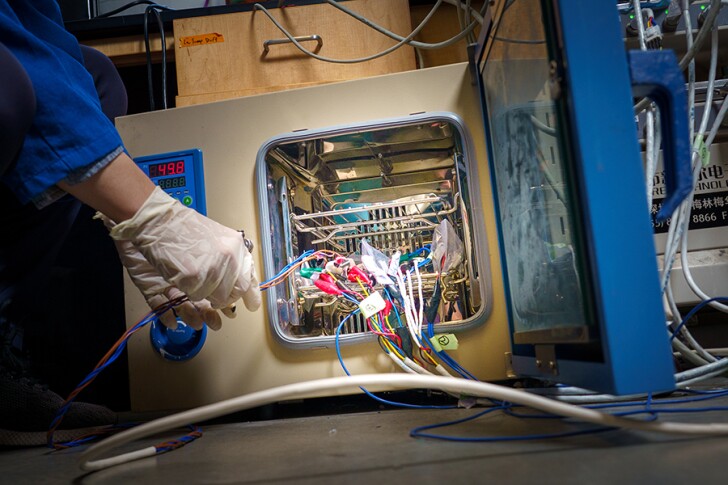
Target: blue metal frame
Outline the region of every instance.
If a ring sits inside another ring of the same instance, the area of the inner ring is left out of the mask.
[[[155,317],[150,327],[150,342],[155,351],[167,360],[179,362],[188,360],[196,356],[206,341],[207,326],[203,325],[202,330],[195,330],[187,326],[178,317],[178,328],[173,330],[166,327]],[[186,165],[185,173],[188,180],[179,198],[165,190],[169,195],[181,201],[184,196],[184,189],[188,187],[188,193],[192,198],[192,203],[187,205],[202,214],[207,216],[202,153],[199,148],[180,151],[163,153],[140,157],[134,159],[138,166],[149,176],[149,165],[174,160],[184,160]]]
[[[549,377],[536,366],[534,345],[513,345],[513,367],[517,374],[539,377],[615,394],[627,394],[674,389],[674,372],[659,284],[657,263],[634,119],[630,75],[615,4],[603,1],[587,2],[580,0],[550,0],[541,3],[554,14],[556,26],[547,26],[558,42],[564,66],[562,99],[568,134],[568,148],[576,179],[583,240],[591,282],[592,314],[595,319],[601,346],[602,360],[596,361],[558,359],[558,376]],[[485,23],[474,61],[481,97],[485,101],[479,67],[487,54],[486,43],[492,26]],[[507,272],[504,268],[504,281],[507,297],[509,318],[513,332]],[[488,115],[484,108],[486,135],[490,139]],[[505,267],[502,233],[499,229],[502,261]],[[498,182],[491,166],[492,180]],[[493,151],[489,145],[489,156],[493,160]],[[499,213],[496,196],[494,202]]]
[[[200,149],[190,149],[181,151],[163,153],[140,157],[134,159],[138,166],[149,176],[148,166],[151,164],[176,159],[183,159],[188,168],[184,171],[189,180],[187,184],[192,192],[193,196],[193,201],[190,207],[196,210],[201,214],[206,215],[206,201],[202,153]],[[169,194],[176,198],[173,194]]]

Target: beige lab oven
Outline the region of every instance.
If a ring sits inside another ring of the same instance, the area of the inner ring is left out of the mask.
[[[462,303],[436,326],[438,331],[456,333],[460,347],[451,354],[480,380],[506,379],[510,344],[482,116],[467,63],[447,66],[125,117],[116,121],[129,152],[135,159],[188,149],[200,150],[207,216],[227,226],[243,230],[254,243],[253,254],[261,281],[269,278],[307,248],[331,249],[344,254],[358,254],[363,240],[385,252],[416,250],[431,242],[434,225],[443,219],[450,220],[464,244],[462,265],[453,273],[449,292]],[[152,346],[147,329],[137,333],[129,343],[131,402],[134,411],[160,410],[190,407],[292,382],[343,375],[333,344],[333,330],[346,309],[299,276],[264,292],[262,309],[252,313],[240,305],[237,316],[217,332],[210,332],[197,355],[182,361],[165,360]],[[351,320],[342,333],[342,355],[353,374],[394,371],[393,366],[361,321]],[[143,298],[127,278],[125,295],[127,326],[136,323],[148,310]],[[425,294],[430,290],[426,273],[423,277]]]
[[[395,254],[417,259],[423,250],[433,256],[417,277],[418,300],[405,303],[414,290],[398,286],[413,339],[419,339],[425,322],[429,336],[456,336],[460,346],[451,355],[480,380],[501,380],[514,373],[620,395],[673,389],[674,372],[661,298],[656,254],[634,126],[632,85],[645,95],[657,85],[670,93],[660,111],[673,130],[665,162],[668,193],[657,216],[662,221],[689,191],[691,180],[684,82],[674,56],[664,51],[625,54],[617,16],[608,2],[536,1],[523,2],[495,1],[490,7],[472,63],[445,66],[126,117],[117,121],[128,150],[164,190],[230,228],[245,229],[262,281],[292,268],[292,274],[265,292],[263,308],[256,313],[241,310],[220,332],[208,332],[204,345],[174,362],[154,350],[148,333],[135,334],[129,348],[132,408],[140,411],[189,407],[279,385],[344,374],[334,346],[339,332],[344,362],[353,374],[398,371],[352,303],[335,292],[344,289],[308,272],[322,266],[288,266],[311,250],[342,254],[339,265],[363,264],[381,287],[390,286],[376,271],[400,277]],[[138,290],[126,282],[126,320],[130,326],[149,311]],[[539,43],[512,43],[514,33],[532,32]],[[446,233],[449,243],[445,260],[437,254]],[[167,336],[174,345],[188,336],[182,332]],[[363,315],[379,306],[357,303]],[[189,160],[176,158],[180,151],[191,155]],[[424,306],[436,312],[419,317]],[[583,23],[588,16],[599,26]],[[411,325],[416,308],[418,325]]]

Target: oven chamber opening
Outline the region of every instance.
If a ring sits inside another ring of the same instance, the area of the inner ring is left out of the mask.
[[[288,133],[275,137],[264,144],[258,152],[256,171],[265,277],[270,279],[306,251],[328,250],[349,259],[347,264],[367,270],[361,254],[372,248],[389,258],[400,256],[401,265],[418,265],[419,278],[410,272],[413,295],[422,291],[422,297],[415,299],[414,305],[430,312],[436,333],[461,331],[483,324],[491,310],[491,281],[477,166],[468,132],[461,120],[452,113],[431,113],[404,118],[319,130]],[[351,298],[322,291],[314,281],[324,261],[312,261],[266,292],[270,327],[278,341],[287,347],[306,348],[334,347],[336,329],[343,320],[349,317],[340,332],[340,343],[371,341],[376,338],[361,313],[350,314],[358,308]],[[396,307],[402,309],[402,299],[398,300],[396,280],[394,285],[384,285],[378,280],[370,290],[392,295]],[[337,284],[355,292],[364,290],[358,282],[339,276]],[[388,321],[393,328],[404,324],[404,315],[397,319],[394,311]],[[425,257],[433,251],[440,262]]]

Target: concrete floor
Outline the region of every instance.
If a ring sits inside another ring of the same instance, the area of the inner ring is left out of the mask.
[[[484,443],[451,442],[409,437],[409,431],[415,427],[469,416],[477,410],[397,410],[211,425],[205,426],[202,438],[177,451],[85,475],[77,466],[77,456],[83,449],[50,452],[43,448],[5,450],[0,452],[0,483],[158,484],[165,483],[294,483],[300,484],[357,483],[482,483],[489,479],[511,483],[605,483],[725,483],[725,468],[728,439],[657,435],[639,432],[618,431],[539,441]],[[436,431],[458,436],[495,436],[572,431],[586,427],[555,420],[521,419],[494,413],[469,423]],[[661,419],[688,422],[728,422],[728,412],[664,415]],[[117,450],[121,452],[148,446],[185,433],[171,433],[137,442]],[[689,406],[728,406],[727,398]]]

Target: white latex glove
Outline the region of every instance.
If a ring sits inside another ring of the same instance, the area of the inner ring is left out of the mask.
[[[171,285],[161,276],[157,272],[138,250],[128,241],[115,241],[116,248],[122,262],[134,284],[141,292],[151,309],[155,308],[171,300],[185,295],[178,289]],[[213,309],[209,301],[205,300],[194,302],[188,300],[176,306],[174,311],[170,310],[160,315],[159,320],[167,327],[174,329],[178,326],[175,313],[188,325],[197,330],[201,329],[204,323],[212,330],[220,330],[222,323],[221,318],[217,310]],[[97,213],[95,218],[101,219],[109,231],[115,224],[101,213]],[[228,307],[222,311],[228,317],[234,317],[234,307]]]
[[[208,300],[214,308],[226,308],[242,297],[247,309],[253,311],[259,307],[261,300],[259,287],[252,256],[246,247],[241,233],[217,223],[180,203],[157,187],[133,217],[114,226],[109,233],[115,241],[129,241],[165,280],[186,294],[194,301]]]

